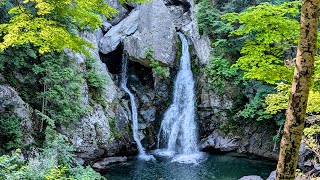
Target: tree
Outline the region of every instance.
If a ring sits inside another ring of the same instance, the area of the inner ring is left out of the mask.
[[[80,52],[87,53],[86,48],[91,46],[91,44],[77,36],[77,30],[94,30],[102,25],[101,15],[110,18],[118,12],[110,6],[106,4],[104,0],[33,0],[25,0],[21,2],[17,0],[12,6],[8,13],[11,18],[9,23],[0,24],[0,52],[8,48],[25,44],[31,44],[38,48],[40,53],[42,54],[54,51],[57,52],[62,52],[64,48],[68,48],[76,52]],[[143,2],[143,0],[118,0],[122,3],[137,2]],[[3,2],[0,0],[0,5],[11,4],[10,0],[6,0]]]
[[[288,108],[286,114],[286,120],[284,128],[284,133],[281,142],[279,159],[277,167],[276,178],[278,180],[289,180],[294,179],[297,165],[298,155],[301,139],[303,134],[304,124],[306,113],[309,90],[314,69],[314,60],[316,52],[316,48],[318,27],[318,14],[320,0],[302,0],[300,28],[300,34],[295,66],[294,74]]]

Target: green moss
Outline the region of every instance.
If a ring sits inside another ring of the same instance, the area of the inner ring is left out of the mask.
[[[102,95],[104,90],[104,87],[108,84],[110,83],[106,77],[101,74],[98,74],[95,68],[94,62],[95,64],[96,60],[97,59],[91,58],[87,58],[86,63],[86,68],[88,72],[87,73],[86,78],[89,90],[90,102],[92,105],[96,103],[100,104],[105,108],[109,107],[108,106],[108,105],[105,101]]]
[[[122,137],[122,135],[120,131],[117,127],[116,125],[116,121],[115,118],[110,118],[108,122],[109,122],[110,130],[113,136],[118,139]]]
[[[150,62],[150,67],[152,67],[156,74],[157,74],[161,77],[160,78],[164,79],[168,79],[170,75],[169,69],[170,68],[161,66],[160,62],[158,60],[154,59],[152,53],[153,55],[153,50],[151,48],[147,48],[146,51],[146,57]]]
[[[21,120],[13,114],[9,112],[2,112],[0,118],[0,137],[1,141],[0,146],[0,155],[1,153],[2,155],[1,150],[5,150],[5,151],[14,149],[22,147],[21,146],[21,137],[20,124]]]

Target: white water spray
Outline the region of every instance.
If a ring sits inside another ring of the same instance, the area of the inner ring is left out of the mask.
[[[183,34],[179,33],[179,36],[182,42],[182,56],[180,60],[180,68],[177,77],[175,81],[174,90],[174,96],[172,105],[169,108],[164,115],[164,118],[161,124],[160,131],[158,135],[158,147],[160,143],[165,146],[164,149],[158,150],[158,154],[168,156],[174,156],[172,161],[184,163],[196,163],[200,159],[202,155],[199,151],[197,145],[197,130],[195,122],[195,105],[194,84],[193,75],[191,70],[189,49],[187,40]]]
[[[138,119],[137,106],[135,102],[135,97],[127,87],[127,78],[128,80],[127,73],[127,65],[128,59],[126,54],[124,53],[122,58],[122,65],[121,80],[120,85],[123,90],[130,96],[132,120],[132,125],[133,137],[137,145],[138,150],[139,154],[138,158],[144,160],[148,161],[151,160],[155,160],[155,158],[151,155],[146,154],[146,153],[140,141],[139,135],[138,132]]]

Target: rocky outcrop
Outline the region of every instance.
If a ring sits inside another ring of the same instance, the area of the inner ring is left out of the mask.
[[[100,48],[100,52],[104,54],[107,54],[115,50],[119,45],[122,40],[126,37],[132,34],[137,30],[139,22],[138,23],[139,17],[139,11],[134,11],[130,13],[130,15],[108,31],[100,41],[99,48]]]
[[[211,54],[211,45],[209,37],[205,35],[200,35],[198,28],[198,23],[196,15],[197,9],[197,7],[194,0],[181,0],[183,4],[184,3],[188,3],[190,6],[190,15],[191,21],[190,23],[186,25],[181,27],[181,31],[186,35],[187,35],[192,42],[193,46],[194,46],[195,52],[198,58],[200,66],[204,66],[208,64],[209,62],[209,58]]]
[[[206,150],[217,150],[223,152],[227,151],[227,152],[236,150],[239,146],[240,137],[234,137],[226,135],[225,133],[220,130],[215,130],[211,135],[201,141],[200,146],[201,149]]]
[[[139,21],[138,30],[131,36],[125,38],[124,43],[124,50],[127,52],[131,59],[137,61],[142,64],[147,65],[150,63],[146,58],[146,52],[151,49],[153,58],[161,62],[166,65],[174,66],[174,62],[176,55],[176,32],[172,18],[170,13],[168,9],[165,5],[162,0],[154,0],[150,3],[143,4],[138,7],[139,11]]]
[[[90,115],[84,117],[77,122],[66,127],[62,127],[61,131],[69,138],[69,140],[76,149],[77,154],[80,158],[87,159],[91,159],[99,157],[105,153],[104,147],[111,147],[112,142],[113,138],[110,129],[109,122],[108,124],[109,119],[106,116],[101,105],[95,105],[93,111]]]
[[[93,44],[92,48],[88,50],[94,60],[93,65],[94,73],[105,78],[106,79],[101,96],[103,104],[94,103],[96,104],[92,105],[92,112],[86,115],[76,122],[74,122],[67,126],[63,126],[59,129],[60,133],[66,135],[71,143],[76,149],[76,153],[80,159],[87,161],[99,158],[103,156],[111,156],[118,154],[135,151],[132,141],[131,134],[126,131],[131,128],[130,127],[129,117],[126,111],[124,111],[121,102],[122,94],[119,88],[115,84],[115,83],[111,77],[105,64],[100,59],[98,48],[98,44],[100,40],[102,32],[100,30],[94,33],[84,32],[80,34],[82,38]],[[69,56],[76,59],[78,63],[83,64],[89,60],[84,55],[76,54],[66,51]],[[83,86],[83,93],[86,98],[84,100],[84,104],[90,105],[89,102],[89,90],[86,82]],[[87,69],[83,68],[83,73],[87,73]],[[84,67],[84,64],[79,66]]]
[[[31,107],[26,103],[24,102],[16,91],[15,89],[8,85],[5,84],[1,85],[0,83],[0,113],[7,111],[5,112],[11,111],[9,112],[16,116],[15,117],[19,118],[20,122],[20,128],[22,145],[26,147],[34,142],[34,138],[33,138],[32,134],[34,131],[33,123],[32,118],[33,111]],[[5,80],[3,77],[2,79],[3,83]],[[1,78],[3,76],[1,75],[0,75]]]
[[[102,20],[105,22],[108,22],[113,25],[116,25],[117,24],[126,17],[129,11],[122,5],[120,3],[118,0],[106,0],[105,2],[116,10],[117,10],[117,13],[113,15],[113,17],[112,18],[107,20],[106,18]]]
[[[106,167],[112,164],[120,163],[125,162],[127,161],[127,157],[107,157],[109,158],[104,158],[104,159],[95,163],[94,163],[92,167],[97,170],[100,171],[106,169]]]

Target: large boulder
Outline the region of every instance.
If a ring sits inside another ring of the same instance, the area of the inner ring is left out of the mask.
[[[260,176],[252,175],[248,176],[245,176],[239,179],[240,180],[263,180]]]
[[[130,58],[135,60],[145,65],[149,65],[150,62],[146,60],[147,50],[152,50],[152,54],[153,58],[161,62],[166,65],[173,67],[175,62],[176,52],[176,32],[175,27],[168,8],[167,8],[162,0],[154,0],[150,3],[146,3],[138,7],[139,11],[139,21],[138,30],[131,36],[125,38],[124,43],[124,50],[128,53]]]
[[[92,167],[97,170],[99,171],[102,170],[106,169],[107,167],[108,166],[112,164],[120,163],[125,162],[127,161],[127,157],[107,157],[109,158],[104,158],[104,159],[95,163],[94,163]]]
[[[104,17],[103,22],[108,22],[113,25],[116,25],[117,24],[126,17],[129,11],[125,8],[122,6],[118,0],[106,0],[105,2],[116,10],[117,10],[117,13],[113,15],[111,19],[107,19],[105,18]]]
[[[116,25],[111,28],[104,36],[101,40],[99,44],[100,52],[104,54],[107,54],[115,50],[119,45],[122,40],[126,37],[132,34],[137,30],[139,22],[138,23],[139,17],[139,11],[134,11],[129,14],[129,16],[124,19]],[[130,48],[135,48],[134,46]]]

